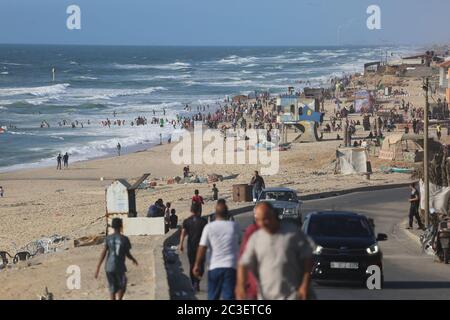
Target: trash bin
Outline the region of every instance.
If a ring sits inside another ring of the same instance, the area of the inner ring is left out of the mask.
[[[252,186],[251,186],[247,184],[240,184],[236,185],[233,185],[233,201],[236,202],[251,202],[253,201],[252,190]]]

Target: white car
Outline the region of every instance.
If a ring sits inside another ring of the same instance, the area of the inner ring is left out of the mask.
[[[279,219],[288,219],[293,220],[301,225],[302,223],[302,214],[301,207],[303,202],[299,199],[296,191],[292,189],[286,188],[267,188],[262,190],[257,201],[257,202],[266,201],[271,203],[277,211]]]

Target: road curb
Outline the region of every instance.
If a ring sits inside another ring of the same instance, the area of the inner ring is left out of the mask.
[[[399,225],[400,231],[401,229],[403,233],[412,240],[416,242],[420,247],[421,245],[421,244],[419,236],[407,229],[408,223],[408,219],[404,219]]]

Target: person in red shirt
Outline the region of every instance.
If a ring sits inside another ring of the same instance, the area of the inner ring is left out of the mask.
[[[252,300],[257,300],[258,298],[258,284],[257,280],[251,271],[249,271],[247,275],[246,291],[247,299]],[[253,223],[246,228],[242,241],[239,254],[240,258],[244,252],[248,241],[253,233],[257,231],[259,228],[255,221]]]
[[[202,212],[202,205],[204,205],[204,201],[202,196],[199,195],[199,191],[197,188],[194,192],[194,196],[192,198],[192,204],[194,203],[198,203],[200,206],[200,216]]]

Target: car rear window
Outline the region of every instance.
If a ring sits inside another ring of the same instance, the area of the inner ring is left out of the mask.
[[[360,217],[355,217],[334,215],[322,216],[318,215],[311,218],[308,228],[308,234],[312,236],[323,237],[368,237],[372,235],[372,233],[367,219]]]

